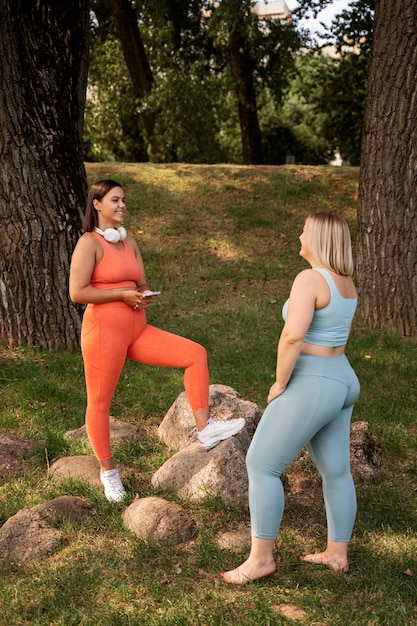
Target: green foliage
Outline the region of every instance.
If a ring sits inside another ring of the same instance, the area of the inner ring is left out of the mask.
[[[282,118],[305,151],[301,153],[294,140],[294,154],[300,155],[296,162],[307,163],[322,163],[331,160],[334,150],[338,149],[344,160],[358,166],[360,157],[361,141],[361,132],[364,112],[369,61],[368,57],[352,53],[338,58],[311,51],[300,56],[297,60],[297,73],[290,83],[282,107]]]
[[[259,117],[262,131],[264,163],[269,164],[285,164],[287,156],[293,156],[296,163],[325,164],[331,154],[331,143],[325,140],[320,132],[319,121],[319,116],[313,114],[312,105],[305,101],[302,96],[290,87],[281,108],[277,108],[274,101],[266,90],[262,95]]]
[[[319,164],[328,162],[337,147],[344,159],[355,165],[359,163],[361,133],[372,30],[373,0],[356,0],[348,11],[343,12],[325,36],[345,55],[337,59],[299,49],[307,42],[302,32],[277,20],[259,20],[252,10],[250,0],[209,4],[200,1],[177,0],[151,1],[138,5],[138,24],[153,74],[153,88],[150,96],[140,103],[136,101],[118,40],[114,33],[108,6],[100,0],[94,0],[92,7],[96,19],[92,20],[92,45],[88,97],[85,119],[86,160],[145,161],[149,158],[142,126],[141,112],[152,111],[156,118],[155,136],[167,162],[212,163],[219,162],[240,163],[242,159],[241,130],[239,126],[238,107],[230,66],[229,35],[231,29],[238,29],[255,85],[265,164],[284,164],[288,155],[294,156],[297,163]],[[313,11],[329,3],[325,0],[304,0],[299,9]],[[345,53],[354,45],[362,54]]]
[[[276,103],[280,103],[284,92],[290,79],[295,73],[295,62],[303,42],[301,35],[296,31],[292,23],[285,22],[275,19],[268,18],[257,22],[255,31],[256,37],[254,38],[252,54],[255,54],[254,67],[256,77],[260,86],[269,90]]]
[[[163,142],[165,153],[171,156],[171,160],[176,161],[194,163],[209,163],[229,160],[221,146],[219,136],[222,120],[225,116],[225,110],[221,108],[221,103],[218,98],[220,85],[216,76],[205,72],[206,64],[205,60],[196,61],[192,66],[181,67],[181,59],[175,67],[167,69],[162,77],[156,77],[152,91],[144,106],[158,112],[155,130],[159,138]],[[204,66],[199,73],[199,64]]]
[[[254,78],[261,90],[265,84],[278,104],[293,64],[293,51],[299,47],[299,39],[292,26],[273,21],[261,25],[247,0],[237,3],[223,2],[218,5],[211,5],[209,12],[204,2],[169,1],[144,3],[138,11],[138,24],[153,74],[153,88],[150,96],[136,105],[120,47],[112,31],[108,16],[100,1],[96,0],[92,4],[98,19],[92,21],[93,33],[85,139],[88,160],[119,160],[130,161],[147,160],[141,129],[141,113],[145,111],[153,112],[156,117],[155,135],[167,161],[175,161],[199,163],[226,162],[241,162],[241,139],[237,116],[238,106],[233,86],[228,47],[229,28],[242,28],[242,39]],[[237,7],[244,20],[237,19]]]
[[[314,33],[313,39],[317,39],[318,35],[322,45],[334,45],[340,54],[348,48],[359,50],[361,54],[370,55],[372,45],[373,27],[375,0],[351,0],[347,8],[336,14],[330,26],[326,28],[324,24],[318,33]],[[312,16],[316,18],[319,12],[334,2],[334,0],[299,0],[298,5],[293,14],[296,19]]]
[[[121,50],[119,39],[109,35],[104,42],[96,46],[92,52],[90,60],[89,78],[85,116],[85,127],[84,136],[86,160],[97,161],[107,160],[128,161],[140,161],[147,160],[147,154],[141,130],[141,122],[137,104],[134,97],[132,85]]]
[[[373,25],[375,0],[356,0],[351,2],[348,10],[344,10],[333,19],[330,29],[331,36],[335,39],[337,49],[341,52],[347,48],[358,51],[363,55],[369,58],[371,53],[373,34]]]
[[[329,27],[314,34],[310,54],[302,55],[298,61],[299,75],[291,84],[284,106],[291,120],[298,113],[303,128],[307,133],[309,146],[313,135],[317,140],[312,144],[319,148],[326,144],[331,154],[337,148],[343,159],[353,165],[358,165],[360,160],[361,134],[364,112],[373,28],[374,0],[352,0],[348,8],[337,14]],[[298,8],[295,12],[295,16],[317,15],[317,12],[330,4],[332,0],[300,0]],[[329,47],[338,53],[337,57],[326,56]],[[329,155],[324,151],[321,156],[328,159]]]
[[[369,58],[364,55],[359,55],[352,53],[336,61],[329,70],[321,75],[320,81],[310,95],[310,101],[316,112],[321,116],[323,121],[322,130],[323,134],[334,147],[338,147],[343,158],[353,165],[358,165],[360,160],[361,140],[361,134],[365,107],[366,91],[369,66]]]

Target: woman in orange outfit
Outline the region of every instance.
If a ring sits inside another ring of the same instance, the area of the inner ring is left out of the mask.
[[[148,325],[145,311],[155,297],[147,286],[143,261],[137,244],[122,226],[126,210],[123,188],[116,181],[102,180],[92,185],[88,195],[84,226],[85,233],[80,238],[73,253],[70,271],[70,296],[73,302],[87,305],[83,318],[81,340],[87,391],[86,428],[91,445],[101,467],[100,477],[108,500],[114,502],[122,501],[126,493],[111,454],[109,420],[110,406],[124,363],[128,359],[150,365],[183,368],[185,390],[195,418],[198,437],[203,448],[209,450],[223,440],[237,433],[246,424],[244,419],[217,421],[209,417],[209,377],[205,347],[190,340]]]

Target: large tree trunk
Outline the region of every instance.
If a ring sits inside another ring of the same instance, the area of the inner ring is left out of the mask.
[[[415,336],[417,332],[417,160],[417,0],[403,0],[399,3],[388,0],[377,0],[375,4],[375,21],[372,54],[363,135],[359,189],[357,251],[357,271],[359,291],[360,312],[365,322],[372,326],[394,330],[405,336]]]
[[[69,265],[72,252],[81,230],[81,217],[86,195],[86,177],[83,159],[82,135],[88,60],[89,0],[70,2],[63,0],[0,0],[0,215],[2,226],[0,230],[0,335],[9,346],[34,345],[56,350],[75,347],[79,344],[80,310],[70,303],[68,292]]]

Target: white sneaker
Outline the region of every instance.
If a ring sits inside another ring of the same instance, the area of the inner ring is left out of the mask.
[[[117,468],[109,470],[100,472],[100,479],[104,487],[104,492],[107,499],[111,502],[122,502],[126,495],[126,492],[120,478],[119,473]]]
[[[230,420],[221,421],[210,418],[205,428],[197,433],[198,438],[202,447],[206,450],[210,450],[224,440],[225,440],[239,432],[245,425],[245,419],[241,418]]]

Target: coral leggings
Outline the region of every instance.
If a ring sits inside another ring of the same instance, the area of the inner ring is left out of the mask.
[[[111,458],[109,419],[110,406],[124,363],[128,359],[150,365],[185,369],[184,382],[187,398],[194,412],[209,407],[209,379],[206,350],[203,346],[190,340],[154,327],[147,324],[145,310],[135,310],[122,302],[113,302],[104,304],[88,305],[85,312],[82,325],[81,342],[87,390],[86,427],[90,442],[97,459],[101,461]]]

